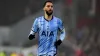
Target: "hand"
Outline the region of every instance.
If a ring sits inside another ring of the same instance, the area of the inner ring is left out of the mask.
[[[35,38],[35,35],[30,34],[29,36],[29,40],[31,40]]]
[[[57,48],[62,42],[60,39],[59,40],[54,43],[54,44],[56,47]]]

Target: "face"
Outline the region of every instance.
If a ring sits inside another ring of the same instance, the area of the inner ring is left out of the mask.
[[[53,4],[49,2],[47,2],[43,9],[46,13],[48,16],[52,15],[53,11]]]

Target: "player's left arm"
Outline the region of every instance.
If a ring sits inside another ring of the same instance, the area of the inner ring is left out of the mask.
[[[61,44],[65,37],[65,29],[62,21],[60,19],[58,22],[58,29],[60,32],[60,39],[56,41],[55,45],[57,45],[57,46]]]

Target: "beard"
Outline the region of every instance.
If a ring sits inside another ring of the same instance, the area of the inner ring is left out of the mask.
[[[46,11],[46,13],[48,16],[52,15],[53,11],[49,12],[50,11]]]

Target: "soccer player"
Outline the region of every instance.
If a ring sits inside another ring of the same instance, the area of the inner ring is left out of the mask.
[[[53,14],[53,5],[52,1],[46,1],[44,4],[43,11],[44,9],[44,16],[39,16],[41,17],[36,18],[34,22],[31,30],[29,35],[29,39],[31,40],[35,38],[35,33],[38,33],[39,35],[39,42],[38,45],[39,43],[38,48],[38,55],[36,56],[56,56],[57,52],[57,47],[61,44],[65,37],[65,30],[63,25],[62,20],[54,16],[53,16],[52,12]],[[58,30],[60,33],[60,37],[61,38],[57,39],[58,35]]]

